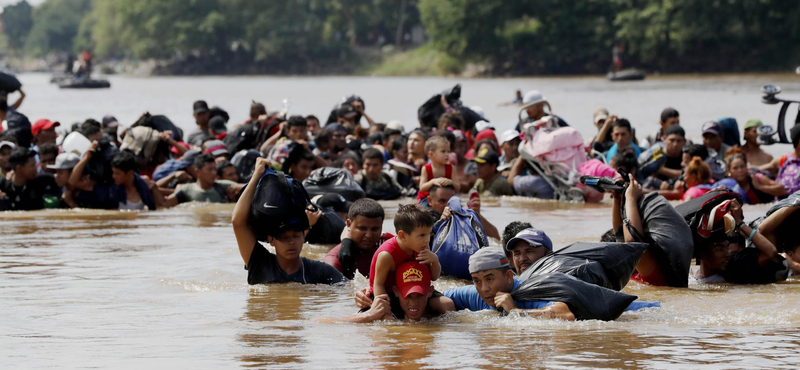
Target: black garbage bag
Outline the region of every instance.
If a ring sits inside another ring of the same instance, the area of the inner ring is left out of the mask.
[[[787,242],[791,243],[795,241],[797,231],[800,226],[800,212],[796,211],[787,217],[781,225],[776,228],[775,233],[778,243],[777,247],[779,251],[786,252],[785,248],[788,247]],[[765,219],[781,209],[788,207],[795,207],[800,206],[800,190],[781,200],[776,203],[766,212],[765,216],[760,217],[750,223],[751,228],[758,228]],[[749,248],[754,246],[750,240],[747,246]]]
[[[341,240],[341,235],[347,223],[331,208],[321,208],[322,212],[322,215],[314,226],[312,226],[306,237],[306,242],[316,244],[338,244]]]
[[[760,254],[760,250],[754,247],[749,247],[741,250],[733,254],[730,259],[725,271],[721,273],[727,282],[739,284],[769,284],[786,280],[790,271],[784,259],[781,255],[776,255],[776,260],[770,260],[763,266],[759,266],[758,261]]]
[[[418,119],[424,127],[431,128],[437,128],[440,116],[445,113],[445,109],[441,103],[442,94],[444,93],[445,99],[452,108],[460,112],[465,122],[465,129],[468,131],[473,129],[476,122],[484,119],[478,114],[462,104],[460,100],[461,92],[461,86],[458,84],[449,91],[446,91],[440,94],[435,95],[429,99],[418,108]]]
[[[618,291],[626,286],[642,255],[649,245],[642,243],[626,243],[578,242],[565,247],[540,259],[524,272],[522,276],[528,276],[534,274],[543,274],[558,272],[573,276],[585,282]]]
[[[691,231],[682,215],[663,197],[653,192],[642,197],[638,203],[638,207],[644,230],[644,234],[639,241],[649,244],[648,250],[659,263],[669,287],[687,287],[689,271],[694,251],[694,244]],[[625,217],[623,208],[623,217]]]
[[[177,141],[183,141],[183,130],[175,125],[170,119],[163,115],[152,115],[148,112],[141,116],[132,126],[133,127],[140,126],[149,127],[159,132],[172,131],[172,138]]]
[[[573,276],[558,272],[543,274],[529,274],[525,272],[521,278],[522,282],[511,294],[515,300],[524,301],[548,301],[561,302],[567,305],[578,320],[600,320],[609,321],[618,318],[630,304],[639,297],[627,294],[582,281]]]
[[[226,135],[223,140],[224,143],[228,149],[229,153],[237,153],[242,150],[255,149],[258,144],[259,128],[256,124],[250,123],[245,123]]]
[[[20,89],[22,85],[18,79],[14,76],[6,73],[0,72],[0,91],[4,91],[6,93],[10,93],[16,91]]]
[[[16,111],[9,110],[6,117],[7,130],[2,133],[7,133],[13,136],[17,142],[17,146],[27,148],[31,146],[33,136],[31,130],[31,124],[28,118],[23,114]]]
[[[332,193],[340,194],[348,201],[352,202],[365,197],[365,193],[355,180],[351,173],[344,169],[332,167],[322,167],[313,171],[303,183],[306,190],[311,197]]]
[[[268,168],[258,181],[248,219],[248,224],[258,241],[267,242],[267,236],[276,238],[286,231],[305,231],[310,227],[305,210],[311,202],[308,195],[300,182],[281,172],[276,172]]]
[[[261,152],[255,149],[251,149],[247,150],[241,150],[235,153],[231,160],[231,162],[236,168],[239,175],[243,182],[248,182],[252,176],[257,158],[262,157]]]

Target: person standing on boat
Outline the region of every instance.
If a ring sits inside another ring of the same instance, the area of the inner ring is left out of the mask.
[[[622,44],[612,46],[612,50],[613,72],[619,72],[622,68],[622,62],[620,56],[621,51],[622,53]]]

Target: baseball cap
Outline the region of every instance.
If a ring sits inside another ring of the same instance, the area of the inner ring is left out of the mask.
[[[469,259],[469,272],[474,273],[493,269],[497,269],[509,266],[509,260],[501,248],[495,247],[484,247],[473,254]]]
[[[404,127],[401,121],[397,120],[394,120],[389,122],[386,126],[386,130],[395,130],[399,131],[403,134],[405,132]]]
[[[111,128],[117,127],[119,125],[118,120],[114,117],[110,115],[108,115],[102,118],[102,127],[106,127]]]
[[[600,120],[604,120],[608,119],[609,115],[609,112],[604,108],[599,108],[594,112],[593,117],[593,121],[596,125]]]
[[[526,92],[523,98],[523,104],[526,105],[533,104],[545,101],[547,101],[547,100],[543,95],[542,93],[536,90],[533,90]]]
[[[0,149],[1,149],[7,146],[11,148],[12,150],[17,147],[16,146],[13,142],[7,141],[0,141]]]
[[[480,133],[482,131],[488,129],[495,130],[495,128],[488,122],[484,120],[483,120],[476,122],[475,127],[476,131]]]
[[[181,161],[190,163],[189,164],[189,165],[193,164],[196,158],[201,154],[198,150],[193,149],[185,152],[181,158]]]
[[[416,261],[410,261],[402,264],[396,268],[395,279],[395,283],[399,291],[401,298],[405,298],[412,293],[418,293],[422,295],[427,295],[431,286],[431,280],[430,271],[428,267]]]
[[[511,129],[513,130],[507,130],[503,132],[501,136],[502,138],[502,143],[504,143],[512,140],[517,139],[520,137],[520,133],[516,130]]]
[[[479,164],[486,164],[486,163],[490,164],[494,163],[495,164],[499,164],[499,157],[497,153],[493,150],[486,148],[482,148],[475,157],[473,161]]]
[[[702,127],[702,134],[704,135],[708,133],[709,134],[713,134],[718,136],[722,136],[722,130],[718,122],[714,121],[709,121],[705,123],[704,123]]]
[[[209,112],[209,108],[207,103],[203,100],[199,100],[193,103],[193,110],[194,114],[198,114],[202,113]]]
[[[744,131],[745,130],[752,128],[755,128],[763,126],[763,122],[761,120],[757,119],[750,119],[745,123],[744,127]]]
[[[522,241],[526,242],[532,246],[542,246],[551,251],[553,250],[552,242],[548,236],[542,231],[535,228],[528,228],[521,231],[515,236],[505,245],[505,249],[507,250],[517,242]]]
[[[347,129],[342,125],[334,122],[335,123],[331,123],[325,126],[325,129],[332,133],[332,132],[341,131],[345,131],[346,133]]]
[[[485,130],[478,133],[475,138],[475,143],[479,142],[483,140],[489,139],[493,141],[497,144],[499,144],[493,130]]]
[[[35,136],[43,130],[47,130],[61,125],[58,121],[54,122],[47,119],[40,119],[35,122],[31,127],[31,131],[33,136]]]
[[[220,140],[213,140],[208,143],[207,148],[204,152],[204,154],[210,154],[215,157],[220,155],[229,153],[226,145]]]
[[[227,128],[225,118],[222,116],[215,116],[210,119],[208,124],[210,129],[217,133],[227,132]]]
[[[62,153],[57,156],[54,165],[47,165],[46,168],[56,170],[65,169],[71,169],[75,167],[81,159],[76,153],[70,152],[68,153]]]
[[[339,213],[348,213],[350,208],[353,203],[348,201],[342,196],[338,194],[332,193],[328,193],[328,194],[316,196],[312,201],[322,208],[330,208]]]

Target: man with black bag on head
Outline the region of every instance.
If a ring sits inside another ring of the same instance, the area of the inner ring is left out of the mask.
[[[301,184],[287,178],[284,174],[271,171],[265,175],[270,162],[263,158],[258,158],[252,178],[242,193],[233,211],[232,222],[240,253],[245,263],[245,268],[248,272],[248,284],[296,282],[306,284],[333,284],[346,281],[345,277],[333,267],[322,262],[310,260],[300,256],[309,226],[307,217],[305,213],[307,196]],[[257,241],[267,242],[275,248],[275,254],[271,253]]]

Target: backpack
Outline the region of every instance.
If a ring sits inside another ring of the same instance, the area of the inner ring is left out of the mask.
[[[723,188],[714,189],[699,197],[685,202],[675,207],[678,212],[686,221],[689,225],[694,241],[695,246],[699,246],[698,242],[709,241],[716,241],[726,239],[724,227],[716,230],[712,230],[706,235],[702,235],[698,232],[698,228],[705,218],[715,207],[728,200],[736,200],[740,203],[744,203],[741,195]],[[696,248],[695,252],[697,252],[700,248]]]
[[[722,129],[723,143],[732,146],[740,146],[740,136],[739,131],[738,124],[735,118],[725,117],[727,118],[720,118],[718,121]]]
[[[258,135],[258,127],[251,123],[245,123],[226,135],[223,141],[230,153],[237,153],[242,150],[252,149],[256,148]]]
[[[307,205],[311,203],[309,197],[302,184],[282,172],[266,169],[257,184],[257,188],[251,204],[250,214],[247,221],[257,240],[266,242],[269,235],[276,238],[286,231],[304,231],[309,229],[308,219],[305,211]]]
[[[257,158],[262,157],[261,153],[255,149],[249,149],[245,150],[243,149],[238,152],[232,157],[231,162],[236,168],[241,179],[245,182],[249,181],[252,176]]]
[[[152,128],[158,132],[171,131],[172,133],[172,137],[175,141],[182,142],[183,140],[183,130],[176,126],[170,119],[163,115],[156,115],[154,116],[147,112],[131,126],[133,127],[142,126]]]
[[[120,147],[120,150],[127,150],[132,152],[136,157],[139,164],[149,163],[154,156],[158,147],[161,142],[159,135],[159,132],[152,128],[145,126],[137,126],[128,130],[124,138]]]
[[[469,257],[480,249],[489,245],[485,231],[476,212],[470,209],[462,209],[460,198],[454,196],[448,202],[451,212],[451,217],[446,220],[440,220],[434,226],[434,240],[431,246],[431,251],[437,255],[441,265],[443,274],[463,279],[472,279],[469,270]]]

